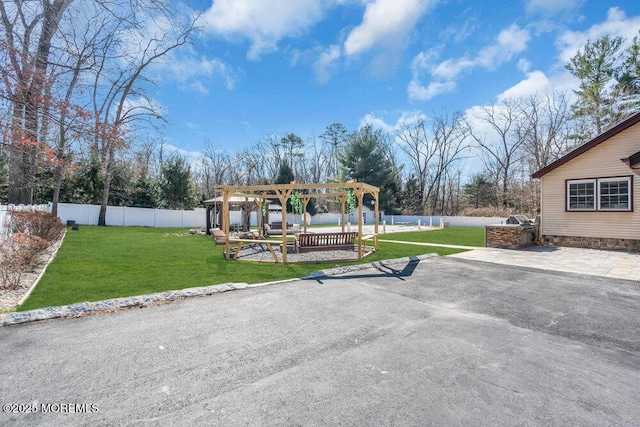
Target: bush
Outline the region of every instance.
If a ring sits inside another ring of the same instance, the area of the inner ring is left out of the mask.
[[[39,254],[49,246],[49,243],[39,237],[17,232],[10,235],[3,235],[0,239],[0,271],[1,287],[9,290],[16,289],[20,286],[20,281],[23,271],[29,266],[35,262]]]
[[[63,234],[65,227],[62,223],[59,218],[47,212],[39,211],[28,211],[11,211],[9,228],[11,233],[22,233],[33,237],[37,237],[47,243],[48,245],[58,240]]]
[[[10,211],[9,233],[0,236],[0,288],[11,290],[19,288],[22,272],[36,262],[39,255],[62,236],[65,227],[58,218],[47,212],[37,211]]]

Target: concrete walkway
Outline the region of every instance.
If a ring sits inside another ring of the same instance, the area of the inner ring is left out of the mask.
[[[473,250],[452,255],[450,257],[533,268],[583,274],[638,281],[640,280],[640,254],[635,253],[576,248],[536,246],[534,247],[516,250],[489,248],[477,248]]]

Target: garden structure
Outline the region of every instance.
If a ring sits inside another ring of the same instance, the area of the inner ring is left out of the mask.
[[[314,245],[312,251],[333,250],[338,246],[343,249],[349,245],[353,248],[357,248],[358,260],[363,258],[367,241],[372,241],[374,250],[378,249],[378,221],[374,221],[374,234],[363,236],[363,206],[365,197],[371,199],[375,207],[375,218],[379,217],[379,188],[356,180],[341,183],[309,184],[293,182],[289,184],[257,185],[246,186],[220,185],[216,186],[216,198],[206,201],[207,215],[207,231],[217,224],[226,238],[218,240],[218,244],[222,243],[225,258],[231,259],[231,247],[237,245],[236,257],[243,243],[255,243],[265,239],[265,225],[268,221],[268,203],[276,198],[284,208],[290,200],[295,212],[305,217],[308,203],[313,198],[336,198],[341,204],[341,233],[331,233],[335,236],[321,238],[305,237],[313,233],[307,233],[307,224],[304,220],[302,228],[296,237],[304,239],[302,245],[306,250],[310,250],[310,245]],[[229,211],[232,206],[247,210],[256,209],[258,213],[258,234],[254,236],[232,236],[232,226],[229,219]],[[280,218],[272,222],[282,225],[281,241],[277,242],[281,249],[283,263],[287,263],[287,220],[287,209],[282,209]],[[357,231],[354,238],[345,229],[345,215],[357,210]]]

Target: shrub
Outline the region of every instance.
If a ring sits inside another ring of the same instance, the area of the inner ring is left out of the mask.
[[[14,233],[11,235],[2,235],[0,238],[0,287],[9,290],[17,289],[20,285],[20,282],[23,271],[37,260],[38,255],[49,246],[48,242],[36,236],[31,236],[24,233]]]
[[[11,290],[19,288],[22,272],[36,262],[39,255],[48,247],[62,236],[65,227],[58,218],[47,212],[37,211],[11,211],[9,227],[9,232],[0,236],[0,288]]]
[[[57,241],[63,234],[65,227],[62,223],[59,218],[47,212],[26,210],[28,211],[11,211],[9,228],[12,233],[22,233],[33,237],[37,237],[47,243],[47,245]]]

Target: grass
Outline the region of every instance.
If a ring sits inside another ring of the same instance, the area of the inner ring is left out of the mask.
[[[274,264],[225,261],[221,247],[214,247],[211,238],[199,235],[177,236],[171,234],[185,232],[185,229],[164,229],[133,227],[98,227],[84,226],[78,231],[69,231],[54,260],[31,295],[18,311],[89,301],[93,301],[232,282],[259,283],[306,276],[313,271],[334,267],[336,263],[316,264]],[[362,262],[368,262],[431,253],[447,255],[461,251],[456,249],[420,246],[381,242],[378,251]],[[385,238],[398,236],[398,240],[408,240],[410,233],[385,234]]]
[[[453,226],[451,227],[429,231],[416,231],[389,233],[380,236],[380,239],[389,240],[428,243],[458,245],[464,246],[481,247],[485,246],[484,237],[484,227],[471,227]]]

